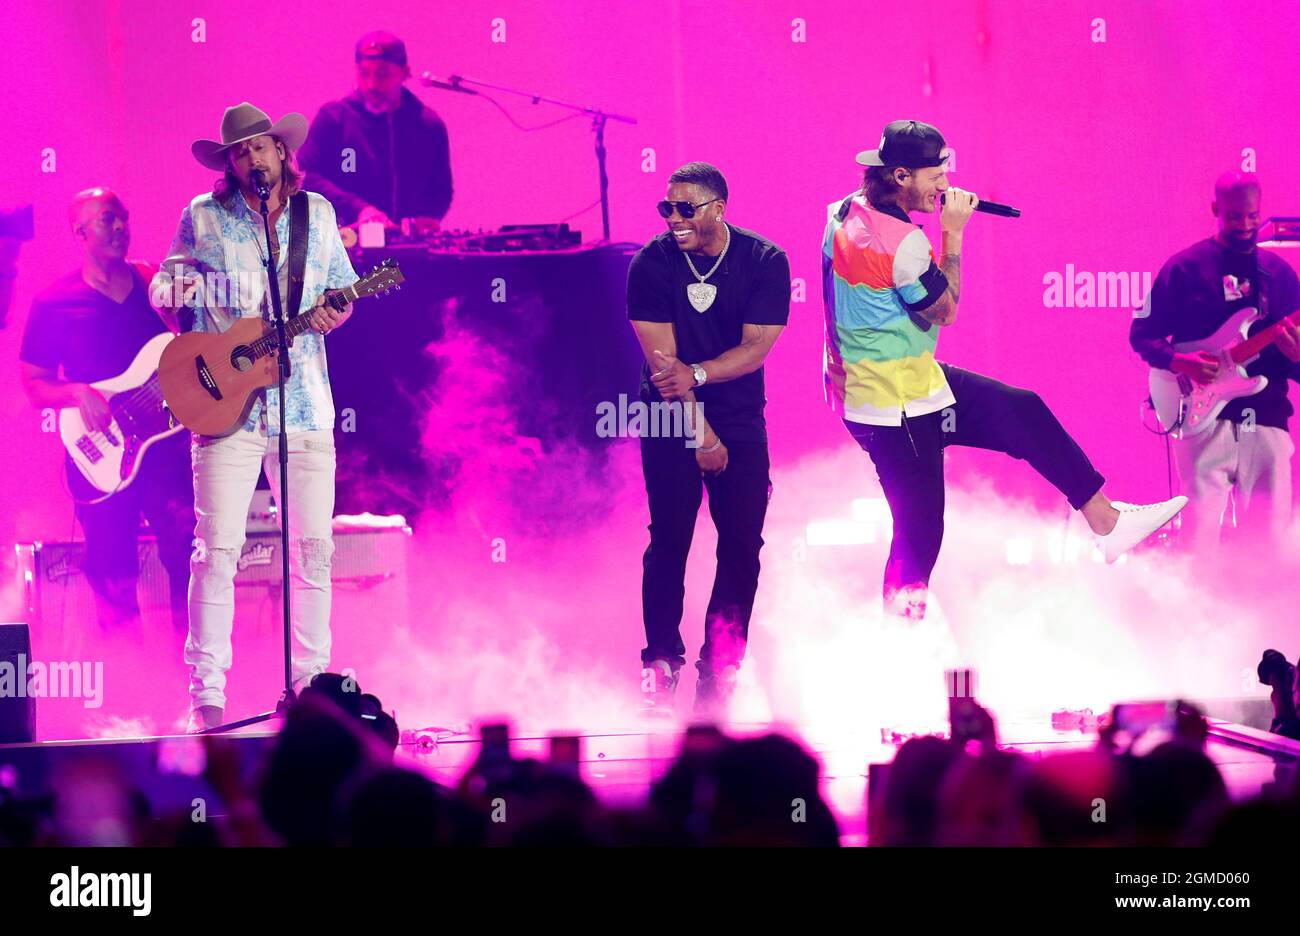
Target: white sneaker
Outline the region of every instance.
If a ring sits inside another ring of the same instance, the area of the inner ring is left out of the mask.
[[[221,725],[224,715],[222,707],[206,705],[191,708],[187,733],[194,734]]]
[[[1101,549],[1108,564],[1114,563],[1123,554],[1133,548],[1162,527],[1181,511],[1188,502],[1187,496],[1180,495],[1166,501],[1149,505],[1134,505],[1117,501],[1111,503],[1120,513],[1114,529],[1108,534],[1095,536],[1095,540]]]

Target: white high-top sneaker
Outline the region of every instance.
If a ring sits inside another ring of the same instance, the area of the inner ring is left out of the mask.
[[[191,708],[187,733],[194,734],[212,728],[220,726],[223,722],[224,713],[222,707],[208,705]]]
[[[1162,527],[1181,511],[1188,502],[1187,496],[1180,495],[1165,501],[1148,505],[1134,505],[1117,501],[1110,502],[1119,512],[1119,517],[1113,530],[1105,535],[1098,535],[1094,538],[1102,550],[1107,564],[1114,563],[1123,554],[1143,541]]]

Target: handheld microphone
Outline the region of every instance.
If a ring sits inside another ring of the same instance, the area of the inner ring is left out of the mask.
[[[461,83],[463,79],[458,75],[453,75],[444,80],[428,72],[421,74],[420,83],[425,86],[468,94],[477,95],[479,92],[465,86]]]
[[[270,188],[267,176],[266,171],[262,169],[255,169],[250,174],[250,182],[255,192],[261,201],[265,201],[269,200],[270,194]]]
[[[994,202],[981,200],[976,206],[975,211],[1002,217],[1017,218],[1021,216],[1020,210],[1007,205]],[[945,203],[946,199],[946,194],[941,194],[940,201],[941,205]]]

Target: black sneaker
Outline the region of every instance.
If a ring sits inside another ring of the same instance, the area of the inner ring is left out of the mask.
[[[642,711],[646,713],[671,714],[673,710],[675,692],[679,679],[680,670],[673,668],[668,660],[653,660],[641,670]]]
[[[700,669],[696,689],[694,708],[694,715],[712,720],[726,720],[728,707],[735,690],[737,678],[737,667],[728,666],[719,671]]]

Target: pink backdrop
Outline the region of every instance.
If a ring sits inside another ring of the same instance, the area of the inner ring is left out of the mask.
[[[59,451],[21,395],[14,361],[32,294],[79,261],[63,215],[70,195],[95,183],[115,187],[131,210],[135,257],[161,259],[183,204],[213,180],[188,154],[193,138],[215,136],[223,107],[249,98],[276,117],[292,109],[312,117],[320,105],[353,89],[352,43],[366,29],[389,28],[405,38],[414,71],[454,72],[636,116],[638,125],[611,124],[607,132],[613,237],[643,242],[662,228],[653,207],[675,165],[699,158],[719,165],[731,185],[730,219],[786,247],[806,291],[768,365],[772,454],[778,470],[813,452],[850,445],[821,400],[819,248],[825,205],[858,185],[855,151],[874,146],[886,121],[910,116],[938,124],[957,153],[952,183],[1024,209],[1019,222],[978,216],[968,228],[961,318],[939,344],[942,359],[1039,390],[1108,477],[1112,495],[1136,502],[1164,496],[1164,447],[1138,424],[1146,372],[1126,345],[1129,308],[1045,309],[1043,275],[1066,270],[1154,272],[1171,253],[1212,232],[1211,180],[1253,151],[1263,183],[1265,213],[1300,214],[1289,160],[1300,150],[1300,82],[1295,81],[1300,4],[1182,0],[1175,2],[964,2],[929,7],[792,0],[788,2],[607,2],[313,3],[21,0],[9,4],[0,79],[9,92],[0,193],[4,205],[35,202],[37,240],[23,249],[14,310],[0,340],[0,541],[66,538],[72,511],[61,489]],[[484,101],[411,85],[449,127],[456,195],[446,226],[472,228],[561,219],[597,196],[590,132],[584,119],[521,134]],[[980,471],[1008,492],[1059,508],[1059,498],[1023,464],[974,452],[953,457],[954,478]],[[561,114],[503,97],[521,122],[536,125]],[[589,239],[599,234],[599,212],[594,209],[574,219]],[[271,56],[257,51],[255,23],[270,37]],[[192,42],[193,17],[205,17],[206,42]],[[55,151],[56,172],[41,171],[45,148]],[[505,42],[491,41],[496,16],[505,20]],[[629,563],[645,544],[633,526]]]

